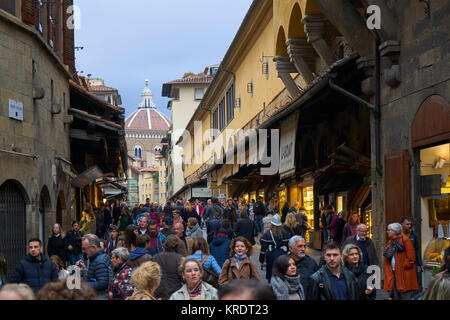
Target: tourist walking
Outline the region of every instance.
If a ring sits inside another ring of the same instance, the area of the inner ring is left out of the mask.
[[[293,258],[287,255],[280,255],[275,261],[273,267],[272,276],[270,284],[277,299],[278,300],[305,300],[305,296],[304,289],[302,285],[300,280],[301,276],[297,272],[296,264]]]

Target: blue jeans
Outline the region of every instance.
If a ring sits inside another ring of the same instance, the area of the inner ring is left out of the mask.
[[[262,235],[263,231],[263,216],[261,215],[256,215],[254,216],[255,218],[255,223],[257,231],[261,233]]]
[[[70,265],[75,265],[76,262],[80,260],[83,260],[83,254],[69,254],[69,257]]]
[[[329,240],[329,234],[328,229],[323,229],[323,240],[324,242]]]

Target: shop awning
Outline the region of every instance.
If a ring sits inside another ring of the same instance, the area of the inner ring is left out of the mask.
[[[363,184],[358,190],[352,200],[349,207],[351,211],[354,211],[362,207],[365,201],[369,195],[371,190],[371,185]]]
[[[79,188],[82,188],[88,185],[104,175],[104,173],[96,165],[92,167],[83,172],[75,178],[72,182],[72,186]]]

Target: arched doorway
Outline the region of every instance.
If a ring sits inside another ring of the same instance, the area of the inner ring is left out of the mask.
[[[20,260],[27,252],[26,221],[26,202],[22,191],[16,182],[8,180],[0,188],[0,225],[1,229],[0,234],[0,249],[5,255],[8,264],[7,273],[7,278],[10,278],[15,267]]]

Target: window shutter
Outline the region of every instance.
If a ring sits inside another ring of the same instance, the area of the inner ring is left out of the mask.
[[[403,151],[387,154],[385,156],[385,202],[386,226],[391,223],[400,222],[400,218],[403,216],[410,216],[410,179],[409,156],[408,150],[401,150]]]
[[[27,24],[32,25],[36,24],[35,23],[35,17],[36,9],[35,11],[36,5],[36,0],[22,0],[22,21]]]

